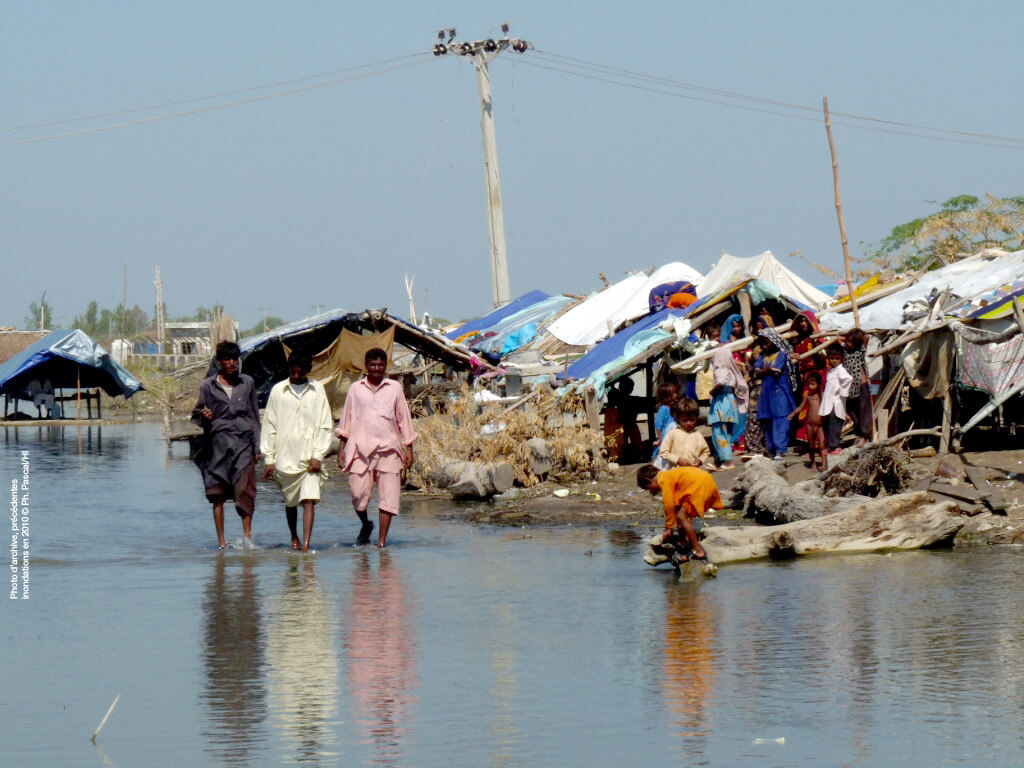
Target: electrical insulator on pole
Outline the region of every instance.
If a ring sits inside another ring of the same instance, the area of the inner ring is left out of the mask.
[[[516,38],[508,38],[508,24],[502,24],[504,38],[496,40],[491,38],[469,42],[455,42],[456,29],[440,29],[433,51],[435,56],[456,55],[464,57],[471,61],[476,69],[481,113],[481,124],[491,252],[493,299],[495,308],[510,303],[509,278],[493,113],[488,64],[508,48],[521,54],[531,47],[529,42]]]

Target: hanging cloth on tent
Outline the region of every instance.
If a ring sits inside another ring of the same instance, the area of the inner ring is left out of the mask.
[[[337,338],[325,349],[313,356],[310,377],[323,385],[331,407],[332,415],[336,420],[340,418],[349,387],[358,380],[364,371],[364,360],[366,352],[372,348],[381,348],[387,353],[389,366],[392,356],[395,330],[393,326],[384,332],[366,336],[343,329]],[[283,344],[286,356],[291,353],[291,349]]]

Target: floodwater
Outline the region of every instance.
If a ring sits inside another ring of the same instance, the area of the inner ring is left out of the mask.
[[[717,579],[687,582],[641,563],[643,529],[498,529],[445,520],[440,502],[411,502],[394,525],[389,550],[352,547],[358,525],[336,477],[317,513],[312,557],[288,552],[285,519],[271,488],[261,487],[254,526],[259,550],[219,552],[197,472],[178,445],[170,456],[155,424],[94,428],[7,428],[0,436],[0,481],[22,480],[21,451],[28,451],[30,483],[30,600],[3,600],[0,703],[0,766],[262,766],[266,765],[477,766],[657,765],[761,766],[1020,765],[1024,760],[1024,557],[1017,551],[922,552],[724,566]],[[89,738],[117,694],[121,699],[94,746]],[[229,539],[240,536],[239,519],[228,510]]]

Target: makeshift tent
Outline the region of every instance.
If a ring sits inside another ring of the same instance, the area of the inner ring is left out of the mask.
[[[46,391],[52,394],[53,390],[101,388],[111,397],[122,396],[129,398],[143,388],[140,382],[121,366],[96,342],[80,329],[53,331],[15,355],[0,366],[0,394],[26,399],[33,399],[31,395]]]
[[[542,300],[519,311],[487,329],[485,337],[469,343],[470,348],[476,351],[503,357],[513,352],[533,340],[539,329],[573,301],[571,297],[559,295]]]
[[[1024,276],[1024,251],[1009,253],[995,249],[990,249],[924,274],[912,284],[859,310],[861,327],[866,331],[879,331],[894,330],[908,325],[904,309],[911,302],[927,302],[928,297],[947,290],[965,300],[952,314],[961,317],[984,316],[1004,306],[1007,315],[1012,311],[1011,296],[1016,292],[1013,288]],[[852,312],[827,312],[818,317],[822,330],[847,330],[853,327]]]
[[[445,335],[450,339],[457,339],[471,332],[489,329],[506,318],[524,309],[545,299],[549,298],[549,294],[537,290],[533,290],[513,300],[508,304],[504,305],[481,317],[468,322]]]
[[[664,284],[685,281],[696,285],[702,278],[699,272],[682,262],[672,262],[657,269],[649,276],[643,273],[634,274],[607,288],[571,310],[549,326],[548,331],[563,343],[580,346],[589,346],[609,337],[619,326],[650,314],[650,291]]]
[[[798,276],[779,262],[769,250],[759,255],[748,258],[739,258],[723,253],[719,260],[697,286],[699,297],[705,297],[716,293],[727,287],[744,274],[775,285],[784,296],[802,303],[813,309],[820,308],[832,298]]]
[[[601,368],[620,359],[625,360],[638,354],[647,346],[672,335],[670,332],[662,330],[658,327],[668,319],[684,317],[688,313],[688,309],[666,309],[644,318],[626,328],[597,345],[581,358],[568,367],[567,374],[569,378],[586,379]],[[647,342],[643,347],[633,342],[642,340]]]
[[[356,313],[334,310],[284,325],[240,342],[242,371],[254,378],[259,405],[264,406],[273,384],[287,377],[287,355],[290,350],[299,349],[314,357],[314,365],[322,376],[328,376],[337,370],[347,370],[354,367],[363,351],[367,339],[390,352],[391,342],[414,350],[429,358],[461,370],[469,369],[472,356],[469,350],[432,331],[425,330],[402,319],[388,314],[386,310],[372,310]],[[210,375],[217,364],[211,362]],[[334,397],[331,408],[339,405]],[[361,351],[353,351],[357,345]]]

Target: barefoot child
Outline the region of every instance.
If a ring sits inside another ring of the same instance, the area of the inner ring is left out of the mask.
[[[803,400],[789,416],[790,420],[802,413],[805,417],[801,423],[806,438],[811,466],[816,472],[827,470],[826,441],[822,418],[819,412],[821,405],[821,383],[820,376],[814,371],[805,374],[805,384]],[[820,469],[817,460],[818,455],[821,459]]]
[[[824,420],[829,454],[838,454],[842,428],[846,418],[846,400],[849,394],[852,381],[852,377],[843,365],[843,348],[838,344],[832,344],[827,350],[828,371],[819,411]]]
[[[662,442],[660,456],[670,467],[679,466],[702,467],[706,469],[714,467],[705,437],[696,431],[699,411],[698,402],[684,397],[675,408],[672,414],[677,426],[666,434]]]
[[[693,467],[679,467],[659,472],[653,465],[644,465],[637,473],[637,487],[647,490],[653,495],[662,494],[666,522],[665,526],[664,539],[674,538],[681,541],[685,538],[692,550],[692,556],[698,559],[707,559],[690,519],[704,516],[706,509],[721,509],[723,505],[714,479],[707,471]]]

